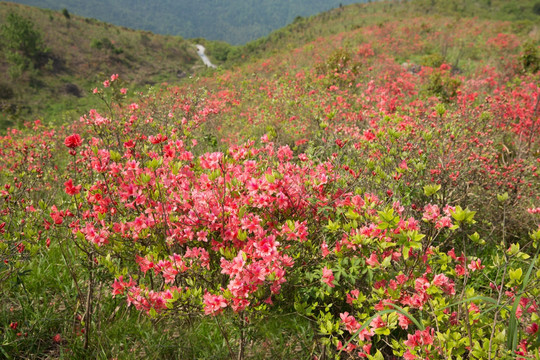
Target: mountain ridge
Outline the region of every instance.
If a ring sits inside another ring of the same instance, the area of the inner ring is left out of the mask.
[[[76,0],[20,0],[14,2],[56,10],[61,10],[65,8],[69,11],[82,16],[95,18],[118,25],[150,31],[161,34],[179,35],[185,38],[193,38],[200,37],[212,40],[218,40],[237,45],[245,43],[267,35],[272,31],[291,23],[298,16],[306,17],[341,6],[358,2],[354,0],[307,0],[293,1],[289,0],[243,1],[238,0],[223,2],[213,0],[204,2],[160,0],[149,2],[142,0],[121,0],[113,1],[103,0],[93,1],[91,5],[87,2]]]

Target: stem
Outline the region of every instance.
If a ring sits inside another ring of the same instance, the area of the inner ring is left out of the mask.
[[[468,261],[466,250],[466,246],[465,235],[463,231],[464,230],[461,230],[462,234],[463,250],[463,254],[465,259],[464,263],[465,267],[465,271],[462,294],[461,295],[461,299],[462,301],[465,294],[466,286],[468,279],[468,273],[466,269],[466,268]],[[463,305],[464,310],[466,319],[466,324],[469,342],[469,347],[472,348],[473,344],[472,338],[472,334],[470,322],[470,317],[467,303],[466,301]],[[470,349],[469,352],[470,354]]]
[[[60,247],[64,261],[76,288],[79,303],[80,302],[82,302],[83,298],[83,296],[78,284],[78,281],[75,273],[71,265],[68,261],[63,245],[63,241],[60,242]]]
[[[89,257],[90,263],[90,267],[89,282],[87,296],[86,300],[85,321],[85,338],[83,347],[87,351],[89,344],[89,338],[91,325],[92,305],[92,300],[93,280],[93,265],[92,256]]]
[[[240,337],[239,348],[238,353],[237,360],[241,360],[243,359],[244,351],[244,344],[245,340],[244,335],[244,320],[242,314],[238,314],[240,315]]]
[[[494,337],[497,321],[498,323],[498,315],[501,309],[499,306],[501,302],[504,288],[505,277],[507,272],[509,260],[506,251],[503,251],[505,262],[503,273],[500,284],[499,294],[498,295],[497,304],[498,308],[494,315],[492,327],[489,344],[488,356],[488,360],[492,360],[492,342]],[[502,224],[503,228],[502,235],[502,240],[504,249],[508,248],[507,247],[505,236],[505,221],[506,207],[504,204],[503,209],[503,220]]]
[[[433,316],[433,317],[435,320],[437,333],[440,333],[439,323],[437,317],[437,316],[430,300],[428,303],[431,309]],[[443,351],[443,345],[440,339],[437,337],[441,351]],[[443,356],[445,360],[447,360],[446,352],[443,352]],[[446,350],[445,348],[444,350]]]
[[[162,219],[164,227],[164,244],[166,249],[169,249],[169,254],[170,252],[170,248],[167,244],[167,238],[169,235],[169,228],[167,218],[167,216],[165,212],[165,202],[161,189],[160,183],[158,181],[158,177],[157,172],[158,171],[154,170],[155,182],[158,192],[161,203],[161,210]]]
[[[221,325],[220,320],[219,322],[219,318],[217,315],[213,317],[215,318],[215,319],[220,331],[226,342],[231,360],[234,360],[235,356],[235,355],[230,344],[228,337],[226,333]]]

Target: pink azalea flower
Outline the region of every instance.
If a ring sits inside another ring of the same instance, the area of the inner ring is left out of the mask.
[[[223,308],[227,307],[227,302],[225,298],[221,295],[214,295],[207,292],[203,297],[204,306],[205,314],[208,315],[215,315],[221,312]]]
[[[335,287],[334,282],[333,284],[334,278],[334,277],[333,273],[331,269],[329,269],[325,266],[322,271],[322,281],[332,288]]]

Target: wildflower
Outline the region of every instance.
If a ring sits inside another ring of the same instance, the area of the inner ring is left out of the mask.
[[[533,324],[526,328],[526,330],[525,330],[528,334],[533,335],[537,333],[539,329],[539,325],[537,323],[533,323]]]
[[[73,134],[67,137],[66,137],[64,142],[65,146],[71,149],[77,148],[78,147],[82,145],[82,140],[79,134]]]
[[[325,266],[322,271],[322,281],[326,283],[327,285],[331,287],[335,287],[334,283],[333,285],[334,277],[333,273],[331,269],[329,269]]]
[[[81,189],[81,185],[74,186],[73,183],[72,179],[70,178],[69,180],[64,183],[65,188],[65,192],[69,195],[74,195],[79,194]]]
[[[165,135],[159,134],[155,136],[149,136],[149,141],[153,144],[158,144],[166,141],[169,138]]]
[[[221,295],[214,295],[210,293],[207,292],[203,297],[204,301],[204,306],[205,314],[208,315],[215,315],[222,311],[222,309],[226,307],[227,306],[227,302],[225,298]]]

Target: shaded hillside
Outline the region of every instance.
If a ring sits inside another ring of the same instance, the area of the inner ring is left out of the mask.
[[[38,53],[30,55],[21,50],[21,45],[29,35],[14,34],[10,41],[6,35],[0,42],[0,89],[2,113],[1,120],[12,124],[22,117],[48,116],[60,121],[64,110],[77,109],[77,104],[85,104],[85,97],[93,84],[105,74],[119,73],[127,82],[137,86],[141,85],[175,81],[190,74],[193,67],[202,65],[192,44],[179,37],[156,35],[149,32],[137,31],[108,24],[92,19],[85,19],[71,14],[2,2],[0,6],[0,23],[4,32],[15,33],[25,24],[36,35],[40,44]]]

